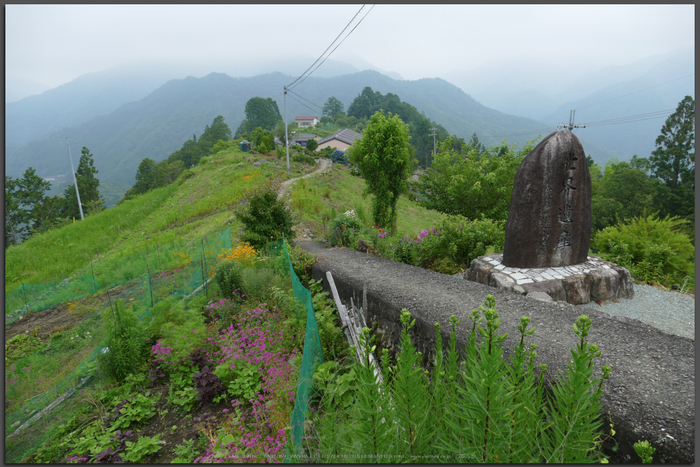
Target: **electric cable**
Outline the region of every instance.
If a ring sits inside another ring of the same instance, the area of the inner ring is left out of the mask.
[[[375,5],[372,6],[372,7],[343,39],[323,60],[319,65],[315,68],[305,77],[297,84],[294,87],[298,86],[303,83],[308,76],[309,76],[320,67],[341,44],[348,38],[367,16],[372,10],[373,9]],[[290,90],[290,86],[287,86],[287,90]],[[333,44],[333,43],[328,47],[330,48]],[[294,82],[298,81],[299,77],[296,81]],[[312,63],[312,67],[314,66]],[[361,7],[360,12],[362,9]],[[349,22],[348,27],[350,24]],[[363,7],[364,9],[364,4]],[[359,10],[358,13],[359,15]],[[347,25],[346,28],[347,30]],[[321,58],[320,56],[319,59]]]
[[[289,92],[296,95],[297,96],[310,104],[320,109],[322,113],[323,110],[323,107],[310,101],[297,93],[294,92],[290,90],[287,91]]]
[[[312,111],[313,112],[315,112],[316,111],[304,103],[295,98],[296,97],[291,96],[289,96],[300,104],[306,107]]]
[[[360,9],[346,26],[339,34],[336,38],[313,64],[301,75],[294,81],[287,86],[288,89],[292,86],[303,77],[317,63],[341,36],[350,25],[355,19],[366,5],[363,5]]]

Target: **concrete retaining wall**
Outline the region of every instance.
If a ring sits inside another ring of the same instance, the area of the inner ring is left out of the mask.
[[[341,299],[345,302],[361,299],[364,285],[367,298],[367,322],[376,322],[383,345],[391,349],[398,343],[400,332],[399,314],[402,308],[407,308],[416,320],[413,338],[415,346],[429,358],[435,351],[435,322],[441,323],[444,341],[449,338],[449,316],[454,315],[463,322],[457,329],[458,348],[465,348],[471,326],[468,314],[484,303],[486,295],[494,295],[501,320],[499,333],[509,333],[503,347],[508,359],[519,337],[517,327],[521,316],[529,316],[537,329],[528,341],[537,344],[537,362],[549,365],[545,380],[550,385],[554,376],[566,370],[571,349],[577,344],[572,326],[582,310],[566,303],[547,303],[506,291],[342,248],[327,249],[317,242],[301,242],[297,245],[318,256],[319,261],[312,269],[313,279],[322,280],[326,289],[326,271],[331,271]],[[596,360],[596,376],[600,376],[600,367],[607,364],[612,367],[611,377],[604,383],[602,400],[605,421],[612,420],[616,433],[615,440],[606,442],[604,448],[612,462],[640,462],[632,447],[637,440],[648,440],[657,450],[654,456],[654,462],[693,463],[695,458],[695,394],[694,381],[695,355],[694,340],[667,334],[643,324],[612,318],[592,309],[588,313],[593,323],[588,341],[599,345],[603,355]],[[613,452],[616,443],[620,448]]]

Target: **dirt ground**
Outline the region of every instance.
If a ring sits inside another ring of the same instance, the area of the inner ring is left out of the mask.
[[[47,342],[51,335],[57,332],[67,330],[76,326],[84,321],[85,316],[75,313],[68,313],[68,305],[64,302],[42,311],[26,313],[9,325],[5,325],[5,342],[17,335],[38,328],[37,334],[43,342]],[[83,304],[90,305],[102,304],[108,300],[107,292],[73,301],[77,305]],[[132,287],[135,284],[125,284],[109,291],[110,296],[115,296]]]

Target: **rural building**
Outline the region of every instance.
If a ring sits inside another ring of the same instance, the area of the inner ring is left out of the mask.
[[[290,139],[290,145],[297,144],[299,144],[305,146],[307,141],[311,139],[315,139],[317,135],[313,134],[299,134],[301,135],[297,135],[292,139]]]
[[[334,147],[337,149],[344,151],[353,144],[356,140],[361,138],[361,134],[351,130],[345,129],[330,136],[324,138],[319,141],[319,145],[317,151],[327,147]]]
[[[298,116],[300,117],[295,117],[295,123],[296,121],[298,127],[302,128],[303,127],[311,127],[315,126],[318,122],[317,118],[314,116]]]

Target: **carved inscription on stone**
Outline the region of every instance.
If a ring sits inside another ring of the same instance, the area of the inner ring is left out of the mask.
[[[519,168],[515,178],[506,230],[503,264],[510,267],[533,268],[565,266],[582,263],[586,259],[590,242],[591,219],[591,182],[585,155],[578,138],[566,129],[552,133],[541,141],[524,160]]]

